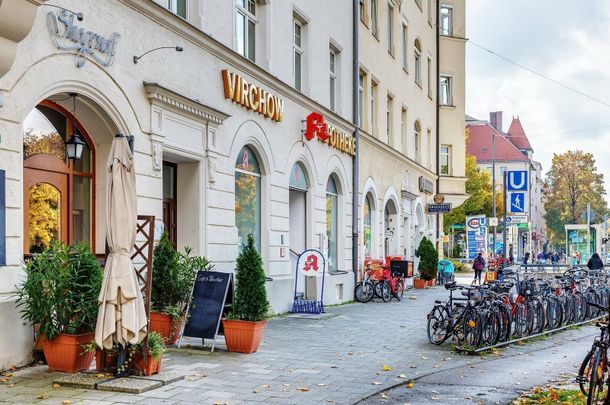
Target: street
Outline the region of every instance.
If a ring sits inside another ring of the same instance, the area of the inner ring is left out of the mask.
[[[58,373],[49,373],[45,365],[18,370],[0,386],[0,401],[11,403],[38,403],[59,404],[63,400],[104,405],[123,403],[169,404],[188,403],[211,404],[217,403],[238,404],[311,404],[326,403],[351,404],[366,399],[364,403],[465,403],[482,401],[486,403],[507,403],[522,391],[552,379],[565,372],[574,372],[597,330],[592,327],[568,330],[548,338],[500,350],[497,355],[469,356],[456,354],[448,343],[439,347],[429,344],[426,334],[426,315],[436,299],[443,299],[447,294],[444,288],[436,287],[431,289],[407,291],[403,302],[355,304],[330,307],[320,319],[282,316],[269,320],[259,352],[251,355],[242,355],[226,352],[222,339],[214,353],[201,349],[196,340],[189,340],[190,348],[172,348],[164,357],[164,370],[185,375],[185,380],[137,395],[52,387],[52,379]],[[413,389],[405,388],[407,380],[415,380]],[[384,399],[379,392],[385,392],[389,399]]]

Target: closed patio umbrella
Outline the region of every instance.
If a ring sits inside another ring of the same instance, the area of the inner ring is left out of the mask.
[[[125,347],[127,343],[135,344],[140,342],[145,338],[147,331],[147,321],[144,302],[130,255],[136,236],[137,219],[135,173],[133,158],[127,139],[123,136],[116,136],[113,141],[107,165],[106,216],[106,239],[110,252],[106,261],[102,286],[99,297],[99,308],[95,339],[98,346],[110,350],[114,342]]]

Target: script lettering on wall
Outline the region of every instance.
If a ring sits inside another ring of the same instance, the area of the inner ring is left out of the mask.
[[[47,23],[50,34],[54,44],[58,49],[70,51],[76,51],[76,66],[80,68],[86,63],[88,55],[103,66],[107,67],[113,64],[117,43],[120,36],[117,32],[111,34],[108,38],[99,34],[76,25],[76,16],[72,13],[66,11],[62,11],[58,13],[52,11],[47,14]]]
[[[248,109],[256,112],[276,122],[282,121],[283,117],[283,111],[284,103],[282,99],[272,94],[253,84],[249,83],[238,74],[232,73],[226,69],[222,71],[225,98],[230,99],[234,102]]]

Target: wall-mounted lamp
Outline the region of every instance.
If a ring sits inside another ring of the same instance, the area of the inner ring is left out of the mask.
[[[82,139],[78,133],[74,131],[71,136],[69,140],[65,142],[66,150],[69,159],[75,160],[80,160],[82,156],[83,148],[86,143]],[[79,95],[76,93],[70,93],[69,95],[73,100],[73,104],[72,115],[75,116],[76,108],[76,97]]]
[[[152,52],[163,49],[173,49],[177,52],[181,52],[183,51],[183,47],[179,46],[174,46],[176,47],[170,46],[166,46],[164,47],[160,47],[152,49],[144,53],[139,56],[133,56],[133,60],[134,64],[137,64],[139,60],[145,56],[146,55]]]
[[[43,6],[52,7],[60,9],[69,13],[75,15],[78,21],[83,21],[84,18],[83,13],[79,12],[75,12],[66,8],[57,5],[47,4],[43,4]]]

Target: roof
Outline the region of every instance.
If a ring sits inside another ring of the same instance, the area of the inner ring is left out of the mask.
[[[522,150],[526,150],[533,151],[528,138],[519,119],[518,115],[517,117],[513,117],[511,124],[507,133],[508,134],[508,138],[518,149]]]
[[[466,146],[467,153],[476,157],[477,162],[492,161],[492,139],[494,132],[496,142],[495,161],[520,161],[525,162],[529,161],[528,157],[523,154],[518,148],[507,139],[505,135],[499,132],[487,122],[472,124],[466,125],[470,132],[469,142]]]

